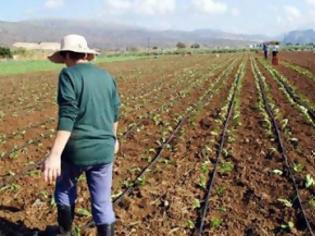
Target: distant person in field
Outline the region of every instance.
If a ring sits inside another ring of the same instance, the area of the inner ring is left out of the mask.
[[[272,49],[272,64],[274,65],[278,65],[279,63],[278,59],[279,47],[279,43],[277,42],[273,44]]]
[[[267,60],[268,58],[268,46],[265,42],[263,45],[264,58]]]
[[[62,38],[61,49],[49,57],[52,62],[65,64],[66,68],[62,69],[59,76],[58,95],[59,114],[56,138],[52,148],[43,165],[43,174],[46,181],[53,184],[56,180],[55,199],[57,206],[59,225],[57,235],[71,235],[72,225],[74,218],[77,182],[81,174],[85,173],[91,197],[92,213],[97,229],[98,235],[103,236],[114,235],[114,229],[115,215],[113,210],[111,197],[112,177],[112,172],[114,156],[118,151],[119,145],[117,138],[117,131],[120,102],[116,84],[111,75],[106,71],[90,63],[94,58],[97,52],[88,48],[85,38],[79,35],[68,35]]]

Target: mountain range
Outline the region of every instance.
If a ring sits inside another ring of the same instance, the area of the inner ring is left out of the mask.
[[[72,33],[82,34],[86,37],[91,47],[102,49],[112,49],[138,47],[175,47],[176,43],[180,41],[188,45],[198,43],[206,47],[240,47],[262,42],[263,41],[275,39],[262,35],[234,34],[218,30],[206,29],[202,29],[191,31],[167,30],[155,30],[113,23],[108,23],[100,21],[82,20],[52,19],[37,19],[13,22],[0,21],[0,45],[11,46],[16,42],[59,42],[64,35]],[[282,36],[276,37],[276,39],[282,38],[284,42],[299,43],[315,42],[315,30],[307,30],[305,31],[294,31]]]
[[[309,29],[307,30],[302,30],[292,31],[288,33],[284,36],[283,41],[284,43],[301,44],[315,43],[315,32],[313,29]]]
[[[180,41],[188,45],[196,42],[204,46],[211,47],[221,47],[228,46],[233,47],[244,46],[269,39],[262,35],[250,35],[229,33],[217,30],[202,29],[191,31],[167,30],[161,31],[145,29],[145,28],[124,25],[112,23],[105,23],[100,21],[78,20],[50,19],[39,20],[31,20],[16,22],[10,22],[0,21],[0,44],[7,46],[11,46],[16,42],[59,42],[62,36],[71,33],[75,33],[84,35],[92,47],[101,48],[109,48],[113,49],[117,48],[136,47],[150,47],[154,46],[163,47],[175,47],[176,43]]]

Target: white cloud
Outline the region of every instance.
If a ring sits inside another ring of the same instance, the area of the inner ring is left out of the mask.
[[[106,10],[111,11],[121,11],[123,12],[129,10],[131,7],[131,2],[128,0],[106,0],[105,2],[106,6]]]
[[[315,7],[315,0],[305,0],[307,3]]]
[[[238,8],[234,8],[232,9],[231,10],[231,14],[234,16],[240,16],[240,10]]]
[[[176,7],[176,0],[143,0],[141,1],[136,1],[136,5],[139,12],[139,13],[150,14],[148,15],[161,14],[165,14],[170,13],[175,11]]]
[[[64,5],[64,0],[46,0],[45,3],[45,7],[48,8],[56,8],[60,7]]]
[[[225,13],[228,9],[227,5],[217,0],[194,0],[192,1],[194,6],[198,11],[209,14],[221,14]]]
[[[174,12],[176,9],[176,0],[105,0],[106,10],[112,13],[121,14],[123,14],[127,12],[139,14],[150,15],[161,15]]]
[[[301,13],[299,9],[294,6],[290,6],[288,5],[284,7],[285,12],[287,17],[287,20],[291,22],[296,20],[301,17]]]
[[[315,14],[315,10],[311,9],[302,13],[299,9],[293,6],[285,6],[283,9],[282,13],[277,16],[276,20],[278,27],[279,31],[286,31],[304,29],[313,28],[315,24],[315,20],[314,16]]]

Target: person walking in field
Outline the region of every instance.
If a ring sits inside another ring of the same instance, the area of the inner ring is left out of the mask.
[[[61,42],[61,49],[50,56],[49,60],[55,63],[62,63],[67,66],[59,74],[58,96],[59,114],[56,138],[52,148],[43,165],[43,173],[45,180],[50,183],[56,183],[55,190],[55,200],[57,205],[58,235],[71,235],[72,223],[74,219],[75,202],[77,195],[76,188],[78,179],[81,174],[85,173],[91,197],[92,214],[99,236],[105,236],[114,235],[115,215],[113,209],[111,197],[112,173],[114,154],[118,152],[119,146],[117,138],[117,131],[120,101],[116,83],[108,72],[97,67],[89,62],[94,59],[97,52],[88,48],[85,38],[79,35],[66,35]]]
[[[279,63],[278,59],[279,47],[279,43],[277,42],[275,42],[272,47],[272,64],[274,65],[278,65]]]
[[[263,47],[264,57],[267,61],[268,58],[268,45],[265,43],[263,43]]]

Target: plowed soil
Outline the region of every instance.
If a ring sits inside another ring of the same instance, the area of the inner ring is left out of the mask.
[[[208,212],[205,221],[205,235],[309,235],[301,217],[300,211],[296,203],[291,207],[285,207],[278,199],[293,199],[296,193],[285,169],[284,161],[275,149],[279,146],[263,125],[263,117],[258,108],[258,93],[249,60],[253,55],[245,54],[223,54],[218,57],[212,55],[168,56],[155,59],[120,62],[101,65],[110,71],[117,79],[121,96],[124,104],[119,130],[121,141],[121,149],[115,160],[113,183],[113,194],[117,195],[127,188],[141,171],[147,166],[177,125],[181,117],[188,113],[187,119],[170,144],[164,149],[161,157],[145,174],[142,184],[138,185],[120,202],[114,205],[117,218],[116,235],[192,235],[198,225],[200,209],[198,201],[202,204],[207,191],[201,185],[202,177],[207,181],[213,170],[225,112],[222,108],[228,103],[227,99],[240,64],[245,63],[245,74],[240,83],[240,92],[237,96],[240,106],[234,106],[232,115],[239,111],[240,115],[239,119],[232,119],[228,127],[227,141],[224,145],[224,153],[220,163],[227,162],[234,164],[231,171],[218,173],[211,193]],[[0,78],[0,86],[7,92],[0,95],[1,109],[4,115],[0,117],[0,175],[0,235],[20,235],[37,232],[41,235],[45,235],[45,228],[56,224],[56,209],[52,197],[54,186],[49,186],[43,181],[38,164],[49,150],[54,140],[57,110],[54,99],[57,83],[57,73],[46,72],[16,76],[8,76]],[[314,231],[315,225],[315,186],[305,188],[305,175],[315,178],[315,129],[288,100],[267,71],[259,63],[259,68],[266,78],[270,94],[283,119],[288,119],[288,128],[282,131],[290,162],[293,165],[299,163],[304,167],[295,174],[306,211]],[[89,193],[83,176],[79,182],[76,206],[75,223],[82,235],[96,235],[94,229],[87,229],[86,225],[91,221],[91,216],[85,213],[90,211]],[[309,80],[282,66],[274,67],[290,79],[290,82],[314,103],[314,85]],[[282,58],[315,71],[315,63],[307,62],[306,56],[312,60],[315,56],[303,53],[283,54]],[[189,107],[197,105],[200,99],[226,71],[229,71],[225,79],[190,113]],[[294,222],[294,227],[290,229],[284,227],[290,222]],[[273,170],[281,170],[284,174],[275,174]],[[129,128],[136,123],[136,128]]]

